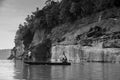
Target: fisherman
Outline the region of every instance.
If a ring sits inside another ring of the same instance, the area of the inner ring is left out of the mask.
[[[32,58],[31,51],[29,51],[28,54],[28,59],[31,59]]]
[[[61,61],[64,63],[67,63],[67,58],[64,52],[63,53]]]

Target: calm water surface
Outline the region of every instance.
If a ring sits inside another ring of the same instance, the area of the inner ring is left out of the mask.
[[[31,65],[33,66],[26,65],[20,61],[15,61],[1,60],[0,63],[0,80],[120,80],[120,64],[115,64],[107,63],[103,64],[99,63],[91,63],[77,64],[73,64],[70,66],[50,66],[44,65],[46,66],[39,65],[35,66]]]

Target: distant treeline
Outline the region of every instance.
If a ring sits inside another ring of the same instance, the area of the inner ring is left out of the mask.
[[[33,35],[36,29],[44,29],[50,31],[54,28],[61,24],[67,23],[69,22],[73,22],[84,17],[91,15],[95,13],[97,13],[104,10],[114,7],[120,7],[120,0],[63,0],[59,1],[59,0],[58,1],[54,0],[47,0],[45,4],[46,4],[40,11],[38,7],[35,12],[32,12],[32,15],[29,15],[25,18],[26,22],[25,20],[24,24],[20,24],[19,27],[19,28],[16,34],[20,35],[19,36],[16,40],[26,40],[27,42],[27,44],[26,45],[30,43],[33,37]]]

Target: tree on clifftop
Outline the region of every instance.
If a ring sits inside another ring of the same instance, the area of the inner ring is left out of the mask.
[[[44,29],[49,32],[54,28],[58,26],[59,25],[66,23],[68,23],[76,21],[78,19],[82,19],[83,17],[87,17],[88,15],[90,16],[92,14],[99,12],[103,10],[105,10],[109,8],[116,7],[120,7],[120,1],[118,0],[63,0],[59,1],[53,0],[47,0],[45,4],[46,4],[41,10],[38,8],[36,8],[36,11],[32,12],[32,15],[28,15],[25,19],[25,24],[21,25],[19,25],[19,28],[17,32],[19,32],[19,33],[21,37],[18,39],[25,41],[29,38],[24,38],[28,36],[25,36],[30,34],[32,36],[33,36],[35,31],[38,29]],[[29,35],[30,38],[31,40],[32,38],[30,37]]]

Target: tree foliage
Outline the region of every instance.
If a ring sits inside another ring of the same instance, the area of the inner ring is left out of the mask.
[[[57,26],[57,25],[66,23],[67,22],[72,22],[78,19],[78,18],[82,18],[86,16],[90,15],[94,13],[96,13],[103,10],[114,7],[120,7],[120,1],[118,0],[65,0],[57,1],[51,0],[47,0],[45,4],[46,4],[40,11],[37,7],[35,12],[32,12],[32,15],[28,15],[25,19],[25,21],[23,25],[21,24],[20,23],[19,28],[18,30],[19,34],[23,35],[21,36],[23,37],[19,38],[24,40],[25,35],[27,38],[28,33],[32,33],[30,34],[33,35],[36,29],[43,29],[50,30]],[[30,39],[32,39],[31,37]]]

